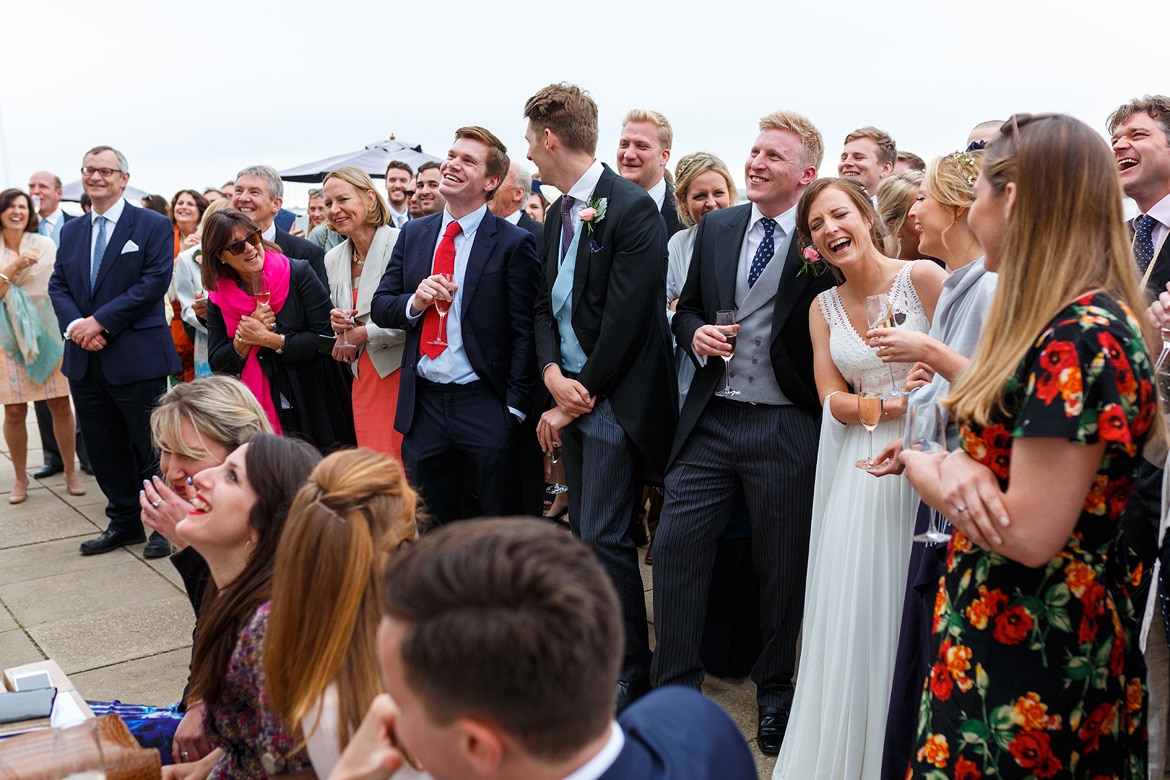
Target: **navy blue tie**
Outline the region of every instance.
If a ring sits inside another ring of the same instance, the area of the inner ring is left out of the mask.
[[[98,231],[94,248],[93,256],[91,262],[91,292],[96,283],[96,281],[107,244],[106,224],[107,220],[104,216],[97,216],[96,220],[98,227]]]
[[[1134,238],[1134,254],[1140,270],[1144,273],[1154,258],[1153,232],[1157,223],[1156,219],[1147,214],[1141,214],[1135,219],[1134,226],[1135,231]]]
[[[748,281],[749,289],[754,285],[774,255],[774,230],[777,223],[773,218],[763,217],[759,221],[764,226],[765,234],[756,251],[749,269]]]

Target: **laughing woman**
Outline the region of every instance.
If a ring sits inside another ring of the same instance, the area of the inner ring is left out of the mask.
[[[203,227],[202,281],[208,293],[207,318],[209,361],[212,371],[240,377],[256,396],[276,432],[301,437],[324,452],[339,443],[353,443],[352,416],[349,393],[333,362],[318,352],[318,336],[329,333],[330,300],[324,287],[306,261],[286,258],[276,246],[262,240],[259,228],[245,215],[231,208],[212,215]]]
[[[819,295],[809,314],[816,384],[824,406],[816,474],[798,680],[787,732],[773,778],[854,780],[878,778],[882,758],[885,721],[893,670],[905,575],[911,543],[914,495],[903,478],[875,479],[854,465],[869,451],[871,435],[880,443],[901,434],[906,397],[889,395],[904,384],[910,364],[884,364],[862,335],[867,331],[866,297],[887,293],[895,310],[906,315],[899,328],[926,332],[946,274],[930,261],[906,262],[885,256],[880,250],[882,235],[870,197],[857,182],[845,179],[821,179],[808,186],[798,205],[797,226],[801,235],[845,282]],[[861,425],[861,390],[884,393],[873,435]]]

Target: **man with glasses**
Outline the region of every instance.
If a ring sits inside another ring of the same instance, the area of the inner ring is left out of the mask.
[[[100,443],[103,457],[92,459],[96,479],[107,500],[108,527],[101,535],[80,545],[82,555],[95,555],[145,541],[138,498],[142,481],[156,473],[157,465],[151,442],[149,418],[156,399],[166,390],[166,377],[179,370],[180,364],[161,305],[173,272],[173,228],[168,218],[130,204],[122,197],[130,175],[125,157],[109,146],[97,146],[83,157],[82,184],[93,205],[86,217],[71,221],[62,228],[60,248],[49,286],[50,297],[66,341],[62,369],[68,379],[85,440]]]

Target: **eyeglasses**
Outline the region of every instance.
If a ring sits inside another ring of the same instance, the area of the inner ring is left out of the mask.
[[[251,244],[258,248],[262,245],[261,232],[258,228],[242,239],[229,243],[224,247],[224,251],[232,255],[239,255],[244,252],[247,244]]]
[[[86,166],[80,169],[81,174],[86,177],[96,173],[102,178],[108,178],[115,174],[120,174],[123,172],[119,169],[105,168],[95,168]]]

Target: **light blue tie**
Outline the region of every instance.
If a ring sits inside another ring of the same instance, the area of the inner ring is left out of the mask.
[[[93,256],[91,262],[91,292],[94,288],[101,264],[107,245],[106,223],[107,219],[103,216],[99,216],[95,219],[98,225],[98,231],[94,248]]]
[[[51,229],[49,224],[46,219],[41,219],[39,223],[38,229],[38,233],[43,236],[51,236]]]

